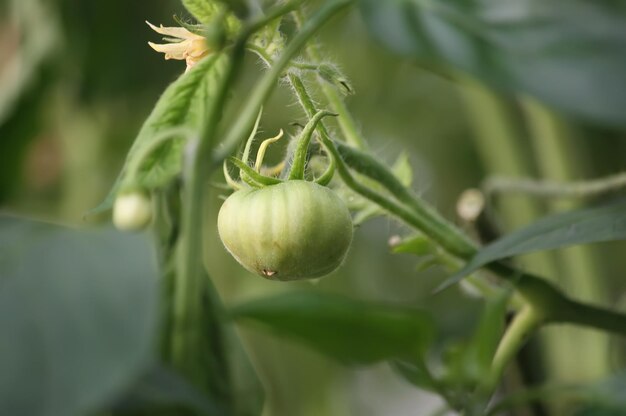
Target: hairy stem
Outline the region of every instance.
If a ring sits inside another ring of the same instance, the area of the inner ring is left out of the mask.
[[[334,115],[333,113],[326,111],[318,111],[308,122],[300,135],[295,152],[294,151],[293,161],[289,175],[289,180],[304,180],[306,159],[311,138],[316,127],[323,117],[330,115]]]
[[[339,114],[338,121],[343,136],[348,143],[357,148],[363,149],[367,147],[367,143],[359,132],[355,122],[347,108],[344,101],[336,88],[323,80],[320,80],[320,87],[323,93],[330,104],[333,111]],[[316,68],[321,62],[321,54],[318,47],[315,43],[311,43],[306,47],[306,52]],[[301,11],[296,11],[292,14],[295,16],[296,25],[302,28],[304,19]]]
[[[305,23],[283,52],[255,87],[240,114],[238,121],[227,134],[222,143],[221,149],[216,150],[211,163],[219,165],[227,157],[233,153],[243,138],[249,132],[262,105],[273,90],[277,80],[293,58],[305,45],[318,29],[339,12],[347,8],[355,0],[336,0],[326,4]]]
[[[479,250],[460,230],[442,217],[424,201],[412,194],[389,170],[384,164],[365,153],[341,143],[335,143],[330,137],[322,120],[317,127],[323,144],[332,157],[336,159],[337,169],[344,183],[355,192],[377,204],[382,208],[401,219],[441,245],[445,250],[468,262]],[[546,317],[546,321],[575,323],[620,333],[626,335],[626,315],[620,314],[580,303],[569,299],[550,283],[542,278],[513,268],[497,261],[486,267],[502,278],[511,282],[526,301],[534,308]],[[307,116],[312,118],[317,111],[301,79],[296,74],[289,74],[288,78]],[[374,190],[358,181],[351,173],[348,164],[352,169],[381,183],[394,196],[395,200]],[[576,316],[589,308],[595,309],[594,318],[590,319]],[[564,308],[570,312],[566,314],[558,311]],[[609,322],[604,320],[610,316]]]
[[[208,352],[204,350],[203,339],[205,329],[202,322],[203,306],[215,311],[214,316],[223,316],[215,300],[217,296],[203,269],[202,258],[202,218],[203,204],[207,193],[206,184],[209,174],[220,165],[207,166],[206,164],[214,150],[217,139],[217,126],[228,95],[240,71],[247,41],[250,35],[271,21],[295,9],[302,1],[298,0],[274,8],[266,15],[248,24],[242,31],[230,53],[224,75],[211,102],[201,128],[199,136],[191,139],[188,145],[184,173],[183,206],[181,218],[181,237],[178,249],[176,285],[173,297],[173,332],[171,351],[172,365],[195,382],[202,385],[205,371],[197,365],[198,359]],[[258,107],[252,117],[250,124],[245,126],[244,134],[249,131],[259,110]],[[228,384],[229,374],[220,374],[224,384]],[[226,362],[226,357],[216,357],[216,362]],[[215,343],[220,344],[222,339],[212,339]],[[224,352],[219,346],[214,349],[218,352]],[[232,393],[230,386],[224,389]],[[206,301],[210,302],[208,306],[202,304]],[[208,291],[210,296],[204,296]]]

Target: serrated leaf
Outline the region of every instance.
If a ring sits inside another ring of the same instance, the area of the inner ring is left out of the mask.
[[[220,81],[227,57],[220,55],[213,55],[199,62],[188,72],[182,75],[167,88],[144,123],[129,152],[123,169],[109,194],[99,206],[88,212],[88,216],[111,208],[118,191],[127,188],[137,188],[152,189],[164,186],[181,172],[185,137],[179,133],[162,143],[142,161],[138,173],[134,178],[130,178],[127,171],[128,167],[136,163],[135,157],[144,157],[143,150],[149,146],[165,132],[186,127],[192,132],[198,127],[204,114],[213,91]]]
[[[511,233],[482,248],[465,267],[446,281],[443,285],[448,286],[454,283],[483,266],[495,261],[518,255],[581,244],[622,240],[626,239],[626,200],[621,199],[604,205],[552,215],[542,219],[528,226]]]
[[[371,32],[392,50],[433,63],[449,65],[472,74],[488,84],[510,92],[529,94],[568,113],[606,124],[626,126],[626,114],[622,110],[626,105],[626,53],[626,7],[623,2],[608,0],[443,0],[439,1],[407,0],[382,1],[378,0],[361,0],[361,9]]]
[[[0,414],[16,416],[64,416],[83,415],[105,406],[148,368],[151,364],[157,325],[158,300],[156,271],[151,247],[145,236],[126,234],[110,230],[82,231],[4,216],[0,218],[0,241],[13,240],[13,245],[0,244],[0,329],[4,338],[0,348]]]
[[[403,359],[411,362],[420,361],[424,350],[433,338],[434,326],[428,313],[413,308],[356,300],[341,296],[306,292],[293,292],[249,302],[233,309],[232,314],[236,319],[260,324],[276,333],[304,344],[345,364],[370,364],[378,361],[392,359]]]

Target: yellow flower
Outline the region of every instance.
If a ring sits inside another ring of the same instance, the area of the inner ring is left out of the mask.
[[[147,42],[154,50],[165,54],[165,60],[171,59],[186,60],[186,72],[194,65],[209,53],[209,50],[204,37],[193,33],[182,27],[164,27],[161,25],[158,27],[146,21],[147,24],[157,33],[173,38],[171,42],[166,44],[156,44],[151,42]]]

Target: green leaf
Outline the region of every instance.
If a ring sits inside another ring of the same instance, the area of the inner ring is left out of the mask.
[[[145,237],[120,233],[111,230],[80,231],[42,223],[3,216],[0,221],[0,330],[5,341],[0,343],[0,415],[61,416],[83,415],[107,404],[148,368],[152,361],[152,351],[157,321],[157,281],[152,250]]]
[[[201,23],[206,24],[216,23],[215,20],[220,19],[220,24],[223,24],[228,34],[231,35],[235,33],[240,28],[241,24],[239,20],[231,13],[226,13],[225,1],[211,0],[182,0],[183,5],[194,18]],[[230,0],[229,6],[234,5],[234,1]]]
[[[443,284],[447,286],[454,283],[483,266],[494,261],[518,255],[544,250],[554,249],[573,245],[626,239],[626,199],[621,199],[604,205],[552,215],[542,219],[526,227],[511,233],[482,248],[466,266]]]
[[[406,253],[413,254],[419,256],[424,256],[432,254],[436,249],[428,238],[421,234],[418,234],[404,239],[397,244],[392,245],[392,253]]]
[[[432,376],[423,363],[411,363],[399,360],[391,363],[393,369],[406,380],[415,386],[422,389],[435,392],[439,391],[440,387],[437,381]]]
[[[626,373],[622,371],[603,380],[587,385],[576,384],[572,385],[545,385],[528,388],[505,396],[492,406],[487,415],[509,414],[511,409],[518,407],[525,406],[530,403],[541,401],[573,402],[578,404],[578,408],[568,413],[577,416],[618,416],[626,414],[626,397],[624,393],[626,386]]]
[[[361,9],[371,32],[392,50],[433,63],[449,65],[471,74],[491,85],[507,91],[532,95],[543,101],[568,113],[606,124],[626,126],[626,114],[622,109],[626,107],[626,54],[622,53],[626,48],[626,4],[611,0],[441,0],[437,1],[421,0],[361,0]]]
[[[223,6],[220,2],[213,0],[182,0],[183,5],[192,16],[202,23],[207,23],[211,22],[216,15],[222,11]]]
[[[119,190],[138,188],[151,189],[163,187],[181,172],[184,146],[186,138],[184,134],[176,133],[167,141],[163,140],[163,135],[181,128],[186,128],[194,133],[199,126],[213,92],[219,83],[227,61],[224,55],[212,55],[199,62],[188,72],[182,75],[167,88],[144,123],[129,152],[123,169],[112,189],[101,205],[92,210],[87,214],[94,214],[111,208]],[[163,143],[146,155],[145,149],[153,146],[155,140]],[[135,175],[129,175],[129,168],[139,167]]]
[[[410,187],[412,183],[413,179],[413,170],[409,160],[408,154],[402,151],[392,166],[392,171],[395,177],[406,187]]]
[[[261,324],[280,335],[300,342],[346,364],[368,364],[387,359],[404,359],[410,362],[420,360],[424,350],[433,337],[434,327],[430,317],[426,312],[412,308],[350,299],[341,296],[308,292],[295,292],[249,302],[234,309],[232,313],[235,318]]]

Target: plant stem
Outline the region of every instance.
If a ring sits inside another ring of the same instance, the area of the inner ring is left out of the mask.
[[[438,243],[448,252],[466,261],[470,260],[476,253],[478,249],[459,229],[444,219],[424,201],[415,196],[406,188],[399,181],[388,169],[385,165],[367,154],[341,143],[332,142],[322,120],[317,126],[323,144],[332,157],[336,159],[337,169],[345,184],[355,192],[368,199],[420,231]],[[579,303],[567,298],[555,287],[547,281],[539,277],[510,267],[502,263],[493,263],[486,267],[503,278],[513,283],[518,291],[533,308],[544,315],[547,321],[576,323],[582,325],[592,326],[606,330],[626,334],[626,315]],[[312,117],[317,111],[301,79],[297,75],[289,73],[288,77],[307,116]],[[355,170],[381,183],[398,201],[393,200],[362,184],[353,176],[348,168],[347,163]],[[578,318],[578,311],[583,311],[593,307],[595,319]],[[604,321],[607,317],[611,318],[609,325]],[[565,315],[561,310],[571,311]]]
[[[338,123],[346,142],[357,148],[364,149],[367,147],[367,143],[359,132],[355,122],[347,108],[340,94],[334,86],[321,79],[320,86],[322,91],[329,103],[333,111],[339,114]],[[316,44],[311,43],[306,47],[306,52],[314,65],[317,66],[321,63],[321,54]],[[302,13],[296,10],[293,14],[295,18],[296,25],[301,29],[304,19]]]
[[[533,307],[528,305],[515,315],[513,320],[507,329],[499,344],[493,359],[489,378],[486,384],[486,390],[491,393],[496,387],[507,365],[515,356],[532,332],[540,326],[544,317]]]
[[[484,181],[482,188],[487,196],[495,194],[510,193],[518,193],[540,198],[551,199],[585,199],[597,197],[606,194],[622,191],[626,188],[626,172],[596,179],[577,181],[569,181],[541,180],[505,177],[501,176],[493,176]]]
[[[519,132],[522,126],[516,119],[509,102],[474,79],[459,75],[458,78],[465,107],[469,116],[468,120],[474,131],[472,137],[486,171],[490,175],[494,174],[505,175],[512,178],[534,176],[527,159]],[[519,195],[509,197],[497,199],[498,212],[506,229],[513,229],[526,225],[541,216],[540,206],[536,202]],[[558,274],[556,259],[551,253],[541,252],[523,257],[520,262],[523,266],[546,277],[551,281],[555,281]],[[556,357],[569,345],[553,331],[546,331],[542,336],[541,342],[545,343],[544,351],[550,357]]]
[[[354,170],[379,182],[396,198],[401,202],[411,208],[414,219],[412,220],[415,226],[435,241],[448,252],[460,258],[470,258],[476,253],[477,247],[467,236],[451,223],[444,218],[430,206],[416,196],[407,188],[383,165],[367,153],[341,143],[336,143],[336,147],[342,160]]]
[[[303,180],[305,175],[305,169],[307,154],[311,138],[318,122],[324,117],[329,115],[333,115],[333,113],[326,111],[318,111],[308,122],[301,133],[294,153],[292,165],[289,174],[289,180]]]
[[[187,147],[186,168],[183,174],[184,183],[181,222],[181,239],[178,247],[176,283],[173,298],[173,332],[171,350],[173,366],[197,383],[203,385],[204,369],[197,365],[198,359],[208,352],[203,349],[202,339],[205,329],[202,324],[203,296],[209,290],[208,307],[218,318],[223,316],[216,301],[217,296],[210,282],[205,275],[202,262],[202,218],[203,204],[207,194],[205,186],[209,175],[219,164],[205,165],[214,151],[216,140],[218,123],[228,95],[240,71],[247,41],[251,34],[271,21],[291,11],[303,1],[297,0],[274,8],[267,14],[245,26],[232,49],[226,67],[224,75],[209,106],[206,117],[203,121],[199,136],[191,139]],[[251,126],[258,112],[258,107],[253,115],[250,125],[243,126],[245,133]],[[217,379],[222,378],[224,383],[228,383],[229,378],[227,374],[218,374]],[[216,362],[226,362],[226,357],[215,357]],[[220,344],[221,339],[211,340]],[[217,347],[216,351],[223,352],[222,348]],[[225,387],[228,392],[233,390],[229,387]]]
[[[249,132],[262,105],[273,90],[277,80],[290,61],[301,49],[320,27],[338,13],[352,4],[355,0],[336,0],[326,4],[306,22],[298,33],[287,46],[269,70],[258,83],[240,113],[238,121],[227,134],[222,143],[222,147],[216,151],[212,159],[212,165],[220,165],[224,159],[233,153],[243,138]]]
[[[516,122],[508,102],[472,78],[459,75],[461,93],[469,118],[469,122],[475,131],[472,137],[483,164],[490,175],[494,174],[505,175],[512,178],[532,176],[531,169],[525,158],[524,150],[518,131],[521,127]],[[513,229],[526,225],[541,215],[540,208],[535,202],[522,197],[498,200],[498,207],[507,229]],[[555,261],[548,253],[538,253],[528,257],[528,261],[523,263],[527,267],[546,276],[551,280],[555,278],[557,271]]]
[[[548,180],[568,181],[581,172],[581,157],[570,144],[573,139],[571,129],[553,113],[541,104],[530,98],[525,98],[521,104],[527,119],[532,143],[541,176]],[[604,376],[609,372],[608,351],[608,336],[604,334],[575,331],[569,329],[558,333],[559,338],[565,342],[567,346],[560,346],[557,355],[550,360],[550,365],[557,378],[570,381],[576,379],[593,379]],[[560,250],[555,253],[560,265],[559,281],[563,287],[567,287],[571,294],[587,301],[602,303],[606,301],[606,290],[600,277],[602,273],[590,246],[576,246]],[[578,204],[574,201],[553,201],[549,205],[552,210],[574,209]]]

